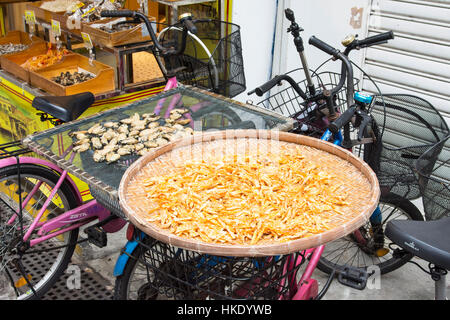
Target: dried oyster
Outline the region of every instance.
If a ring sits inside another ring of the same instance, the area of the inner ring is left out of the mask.
[[[102,125],[106,128],[117,128],[119,125],[119,123],[111,121],[105,123]]]
[[[137,139],[132,137],[133,138],[128,138],[121,141],[122,144],[134,144],[138,143],[138,140]]]
[[[87,151],[89,149],[90,145],[89,143],[85,143],[74,147],[73,150],[74,151],[79,153]]]
[[[96,137],[93,137],[91,140],[91,141],[93,148],[98,149],[102,148],[103,146],[102,142],[101,142],[100,138]]]
[[[185,125],[191,122],[191,120],[189,119],[178,119],[180,120],[176,120],[175,123],[183,125]]]
[[[106,130],[102,125],[98,124],[95,125],[88,130],[89,135],[90,134],[99,135],[105,132]]]
[[[100,152],[96,151],[97,152],[94,152],[93,156],[93,160],[96,162],[103,162],[105,159],[105,155]]]
[[[117,153],[115,153],[111,152],[106,155],[106,159],[107,163],[111,163],[116,161],[120,159],[120,155]]]
[[[128,126],[127,124],[124,124],[120,126],[119,127],[117,130],[119,133],[123,133],[128,134],[129,131]]]
[[[117,151],[117,153],[121,156],[127,155],[131,154],[132,150],[132,148],[127,147],[129,146],[123,146],[125,147],[120,147]]]

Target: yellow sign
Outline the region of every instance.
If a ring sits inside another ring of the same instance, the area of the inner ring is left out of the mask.
[[[61,36],[61,33],[60,22],[52,19],[51,21],[51,25],[52,31],[55,37],[56,36]]]
[[[86,47],[86,48],[90,49],[93,48],[93,45],[90,37],[89,34],[82,32],[81,31],[81,35],[84,43]]]
[[[25,19],[27,24],[34,24],[36,23],[36,19],[35,16],[34,11],[30,10],[26,10],[25,13]]]
[[[81,2],[77,4],[76,4],[75,8],[71,11],[74,12],[79,9],[83,7],[85,4]]]
[[[92,12],[97,8],[94,7],[89,10],[85,12],[81,15],[82,18],[86,16]]]

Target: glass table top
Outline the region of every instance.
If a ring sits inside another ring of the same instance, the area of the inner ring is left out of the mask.
[[[66,170],[88,184],[96,183],[107,186],[113,190],[117,190],[124,172],[139,156],[135,155],[123,156],[115,163],[97,162],[93,161],[93,150],[75,154],[73,159],[70,159],[72,152],[64,152],[74,143],[74,138],[69,137],[69,133],[76,131],[87,130],[98,123],[104,123],[108,121],[117,121],[131,116],[135,114],[154,113],[161,117],[160,121],[164,122],[163,118],[168,118],[172,109],[177,108],[183,108],[189,111],[182,116],[192,120],[188,125],[195,131],[204,131],[238,129],[274,129],[282,131],[289,131],[293,125],[293,120],[259,107],[240,103],[236,101],[195,88],[182,86],[159,94],[118,108],[108,110],[99,114],[67,123],[25,138],[23,143],[33,151]]]

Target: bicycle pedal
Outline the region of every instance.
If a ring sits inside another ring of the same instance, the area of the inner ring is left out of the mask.
[[[381,248],[377,250],[376,249],[375,255],[378,257],[382,257],[389,253],[391,251],[387,248]]]
[[[92,226],[85,229],[85,233],[86,233],[88,237],[88,241],[93,244],[100,248],[106,247],[107,243],[107,237],[106,232],[105,232],[100,228],[96,226]]]
[[[339,272],[338,279],[339,282],[344,285],[355,289],[362,290],[366,287],[368,275],[366,271],[359,268],[352,267],[346,266],[343,270]]]

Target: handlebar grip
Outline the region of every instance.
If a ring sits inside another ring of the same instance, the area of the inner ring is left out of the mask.
[[[361,47],[366,47],[377,43],[394,39],[394,35],[393,31],[389,31],[389,32],[382,33],[374,36],[369,37],[365,39],[361,40],[358,41],[358,45]]]
[[[189,32],[193,34],[197,34],[197,28],[194,23],[191,19],[187,19],[183,21],[184,26],[186,27]]]
[[[282,80],[283,80],[283,76],[279,75],[277,76],[260,86],[255,89],[254,91],[258,96],[262,96],[264,93],[268,91],[276,85]]]
[[[100,12],[101,17],[134,17],[135,15],[135,11],[129,10],[104,10]]]
[[[319,39],[314,36],[312,36],[309,40],[309,44],[310,44],[327,53],[330,55],[335,56],[339,53],[339,50],[338,50]]]
[[[353,106],[348,109],[337,119],[330,124],[328,128],[332,133],[336,133],[345,125],[349,122],[355,113],[356,111],[356,106]]]

